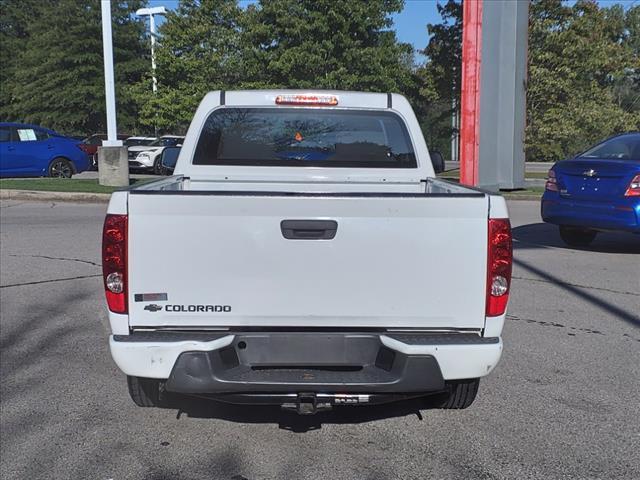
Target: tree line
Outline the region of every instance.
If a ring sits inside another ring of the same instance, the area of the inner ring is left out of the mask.
[[[215,89],[288,88],[320,88],[404,93],[413,104],[429,144],[448,156],[453,128],[451,118],[459,103],[462,24],[462,5],[457,0],[439,2],[440,23],[424,25],[430,39],[420,62],[411,45],[399,41],[393,28],[392,15],[403,10],[404,0],[261,0],[242,9],[236,0],[181,0],[176,10],[169,12],[159,29],[157,56],[158,93],[152,94],[148,36],[143,21],[133,13],[147,4],[146,0],[112,0],[114,54],[119,130],[128,133],[163,132],[184,133],[203,94]],[[640,129],[640,4],[625,9],[621,5],[600,6],[592,0],[579,0],[571,6],[561,0],[533,0],[530,7],[526,145],[527,160],[558,160],[587,147],[590,143],[614,133]],[[38,123],[68,134],[87,134],[105,131],[104,89],[100,7],[99,0],[0,0],[0,119]]]

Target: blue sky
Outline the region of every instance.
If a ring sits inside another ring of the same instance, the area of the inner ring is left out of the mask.
[[[412,44],[417,51],[425,48],[428,42],[426,27],[427,23],[437,23],[441,20],[437,10],[437,0],[405,0],[405,6],[403,11],[393,16],[394,24],[398,38],[400,41]],[[622,4],[627,8],[635,3],[640,3],[640,0],[598,0],[598,3],[603,6],[609,6],[617,3]],[[150,0],[149,2],[152,6],[163,5],[170,9],[176,9],[179,0]],[[240,5],[244,7],[251,3],[255,3],[255,0],[240,0]],[[569,1],[569,5],[575,1]],[[419,56],[418,61],[423,60]]]

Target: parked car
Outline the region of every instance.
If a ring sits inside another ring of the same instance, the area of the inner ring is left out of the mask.
[[[155,137],[133,136],[127,138],[124,142],[124,146],[128,147],[141,146],[145,146],[149,145],[158,139]]]
[[[82,149],[90,156],[92,168],[97,170],[97,151],[99,146],[101,146],[103,141],[107,139],[107,134],[94,134],[89,137],[84,139]],[[134,146],[147,145],[154,141],[157,138],[153,137],[132,136],[125,134],[118,134],[117,139],[123,141],[123,145],[127,147]]]
[[[90,165],[89,157],[82,148],[82,143],[78,141],[61,135],[52,130],[30,124],[14,123],[0,123],[0,177],[33,177],[44,176],[70,178],[74,174],[87,170]]]
[[[112,194],[103,229],[103,277],[112,334],[109,341],[113,360],[126,375],[131,398],[139,406],[161,406],[166,392],[203,396],[233,403],[269,403],[309,415],[339,405],[366,405],[435,394],[434,403],[445,409],[467,408],[475,399],[480,380],[496,367],[502,352],[501,337],[511,282],[512,240],[506,202],[500,196],[437,179],[419,123],[405,96],[394,94],[325,91],[312,94],[286,91],[211,92],[204,98],[194,116],[172,176]],[[443,247],[456,254],[443,255]]]
[[[165,135],[157,139],[146,146],[132,147],[128,149],[129,161],[129,165],[130,169],[139,170],[145,170],[157,174],[161,173],[160,155],[165,147],[181,146],[185,137],[169,135]]]
[[[99,146],[101,146],[103,141],[107,139],[107,134],[95,134],[85,138],[82,142],[81,147],[90,158],[92,168],[97,170],[97,150]],[[122,133],[117,135],[118,140],[124,140],[130,136]]]
[[[558,162],[550,169],[541,203],[541,218],[546,222],[558,225],[561,238],[569,245],[581,247],[588,246],[595,238],[599,231],[613,230],[630,232],[640,234],[640,132],[634,132],[612,137],[605,140],[573,158]]]

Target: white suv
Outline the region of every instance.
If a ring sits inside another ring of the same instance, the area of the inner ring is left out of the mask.
[[[162,152],[165,147],[181,146],[184,140],[184,137],[170,135],[166,135],[159,138],[150,144],[145,146],[133,147],[129,148],[129,167],[135,169],[140,169],[149,170],[156,174],[161,174],[161,169],[160,160]]]

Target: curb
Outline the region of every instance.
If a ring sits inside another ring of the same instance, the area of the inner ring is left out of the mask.
[[[77,192],[34,191],[27,190],[0,189],[0,200],[22,200],[47,202],[51,201],[62,202],[99,203],[108,203],[111,196],[111,194]]]
[[[503,194],[502,196],[507,200],[511,201],[513,200],[517,201],[521,200],[534,201],[540,201],[542,195],[524,194],[520,195],[516,194],[515,195]]]

